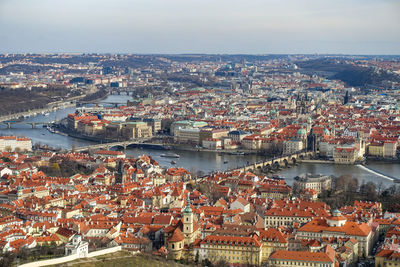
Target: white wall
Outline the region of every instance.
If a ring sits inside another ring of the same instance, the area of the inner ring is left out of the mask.
[[[20,267],[38,267],[43,266],[54,265],[63,263],[75,260],[78,258],[77,255],[69,255],[71,256],[66,256],[64,257],[47,260],[32,262],[21,265],[18,266]],[[95,257],[98,256],[106,254],[113,253],[119,251],[121,251],[121,246],[116,246],[118,247],[114,247],[101,250],[92,252],[88,254],[87,258]]]

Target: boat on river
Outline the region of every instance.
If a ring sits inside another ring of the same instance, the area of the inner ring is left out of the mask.
[[[243,152],[238,151],[236,152],[232,152],[229,154],[234,155],[245,155],[245,153]]]
[[[167,153],[159,155],[162,157],[171,158],[180,158],[180,155],[173,153]]]

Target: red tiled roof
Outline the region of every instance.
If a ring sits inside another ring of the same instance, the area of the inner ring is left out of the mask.
[[[179,228],[178,226],[174,231],[170,238],[168,238],[168,242],[179,242],[184,240],[184,237],[180,229]]]
[[[286,260],[291,260],[309,262],[327,262],[332,263],[333,261],[326,252],[320,252],[298,251],[286,251],[280,250],[274,252],[270,255],[269,259]]]

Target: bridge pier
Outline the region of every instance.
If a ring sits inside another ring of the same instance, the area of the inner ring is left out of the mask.
[[[36,123],[31,123],[32,129],[35,129],[36,127]]]
[[[11,123],[7,123],[7,128],[10,129],[11,129]]]

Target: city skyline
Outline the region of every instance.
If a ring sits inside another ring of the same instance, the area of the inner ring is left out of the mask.
[[[119,0],[112,3],[105,1],[56,1],[11,1],[7,0],[0,3],[0,36],[3,40],[0,53],[115,53],[166,54],[196,53],[219,54],[370,54],[400,54],[400,34],[399,23],[400,3],[392,0],[374,1],[312,1],[254,1],[247,3],[240,1],[184,1],[180,0],[164,1],[133,1]]]

